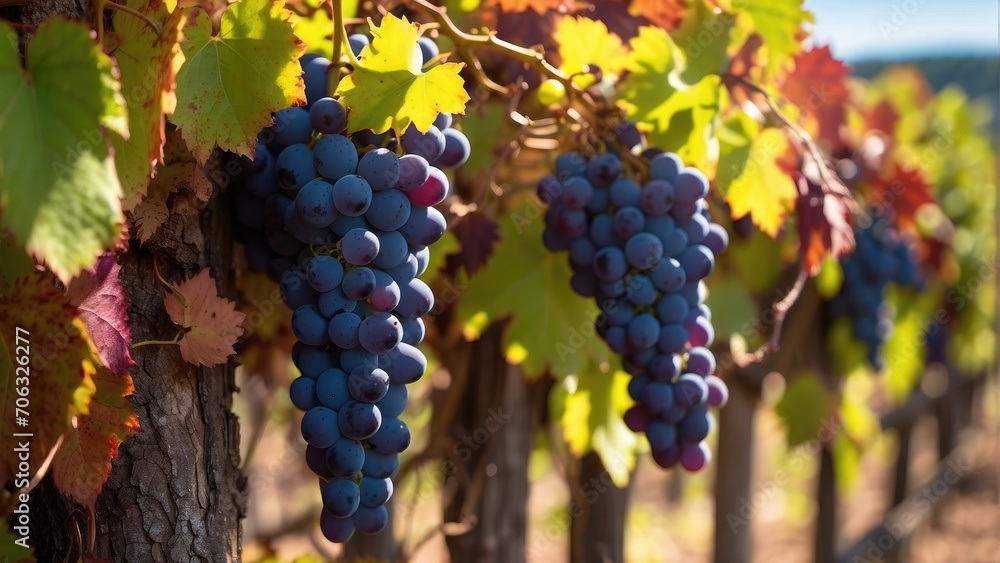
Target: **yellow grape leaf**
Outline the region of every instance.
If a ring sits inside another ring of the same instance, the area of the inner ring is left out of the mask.
[[[3,405],[0,409],[0,448],[7,452],[14,452],[19,443],[30,442],[31,460],[43,460],[61,435],[70,429],[73,417],[86,412],[95,388],[93,379],[100,361],[74,308],[49,273],[35,272],[17,280],[10,299],[0,299],[0,397]],[[0,482],[6,482],[18,474],[16,455],[0,457]],[[18,389],[27,387],[27,406],[17,405]],[[17,437],[14,433],[32,433],[31,437]],[[19,419],[27,423],[21,426]]]
[[[126,4],[162,26],[159,34],[138,17],[116,10],[113,15],[113,30],[106,35],[105,48],[115,58],[121,75],[122,89],[128,108],[130,138],[126,141],[114,137],[115,161],[125,198],[134,192],[144,193],[157,163],[163,161],[163,146],[166,140],[165,114],[172,114],[176,106],[175,79],[184,59],[179,42],[182,36],[183,19],[181,9],[170,13],[162,0],[129,0]]]
[[[348,110],[348,130],[355,131],[369,128],[380,134],[390,129],[403,133],[412,122],[420,132],[427,131],[439,113],[463,114],[469,97],[464,88],[464,80],[458,75],[465,64],[445,63],[435,66],[425,73],[421,71],[422,59],[417,41],[419,36],[418,27],[405,18],[401,19],[390,13],[385,15],[378,27],[369,20],[373,41],[362,50],[359,64],[353,73],[343,78],[338,86],[337,93]]]
[[[783,395],[775,407],[775,411],[781,420],[787,431],[787,442],[789,448],[814,439],[830,439],[825,428],[830,425],[832,411],[829,394],[814,372],[802,372],[791,378]]]
[[[752,20],[754,31],[764,39],[764,45],[767,51],[767,68],[773,73],[792,61],[793,56],[801,50],[801,41],[806,35],[802,28],[803,23],[813,21],[812,13],[802,8],[803,0],[732,0],[732,7],[735,12]]]
[[[223,363],[236,351],[232,347],[243,333],[242,324],[245,318],[245,313],[235,310],[235,303],[218,295],[215,281],[211,276],[207,267],[193,277],[178,285],[170,285],[171,292],[167,296],[164,303],[171,320],[186,331],[179,343],[181,354],[187,363],[204,365],[209,367]]]
[[[582,17],[564,16],[557,20],[554,36],[561,61],[559,69],[569,74],[580,72],[589,64],[598,65],[605,74],[620,75],[628,61],[628,51],[619,36],[609,31],[603,22]],[[574,79],[583,87],[587,87],[594,83],[593,75],[581,75]]]
[[[291,106],[305,104],[304,87],[298,58],[305,46],[293,35],[289,12],[279,0],[243,0],[228,7],[222,17],[218,35],[213,37],[210,17],[199,9],[184,29],[185,37],[182,46],[186,60],[177,76],[177,92],[178,106],[172,119],[181,130],[188,147],[200,162],[206,162],[215,146],[243,155],[251,155],[258,133],[272,122],[272,112]]]
[[[307,0],[302,2],[304,10],[313,13],[304,16],[293,12],[291,20],[293,25],[295,35],[306,44],[307,52],[316,53],[328,58],[332,57],[332,35],[334,27],[328,6],[328,2],[319,2],[315,0]],[[343,13],[345,18],[354,18],[357,12],[359,0],[343,0],[342,6]]]
[[[752,223],[774,239],[777,235],[786,217],[793,208],[799,192],[788,171],[781,166],[781,161],[789,153],[789,145],[783,133],[779,129],[768,128],[761,131],[760,125],[742,113],[727,123],[727,129],[720,135],[721,153],[715,182],[730,204],[732,216],[738,218],[750,213]]]
[[[77,415],[74,430],[67,433],[63,444],[53,461],[52,473],[56,486],[63,492],[71,495],[84,505],[93,508],[110,471],[112,459],[117,456],[119,444],[139,431],[139,421],[133,405],[126,397],[135,391],[131,377],[127,371],[115,376],[108,368],[101,366],[94,377],[96,390],[85,414]]]
[[[123,218],[120,205],[121,188],[107,144],[106,129],[128,137],[128,122],[119,84],[111,61],[92,39],[88,26],[53,16],[42,23],[28,44],[22,67],[16,31],[0,20],[0,132],[0,207],[3,211],[0,229],[9,228],[32,256],[45,263],[64,283],[94,262],[98,255],[118,239]]]

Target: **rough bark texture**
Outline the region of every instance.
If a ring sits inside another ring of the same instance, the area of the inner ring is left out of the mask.
[[[590,453],[573,463],[572,494],[574,503],[570,510],[571,523],[570,530],[570,562],[575,563],[619,563],[624,562],[625,531],[631,491],[634,483],[634,471],[626,488],[620,489],[614,485],[598,454]]]
[[[447,543],[452,562],[517,563],[526,561],[527,503],[530,487],[527,468],[539,413],[544,409],[550,383],[546,380],[525,383],[517,367],[508,365],[503,359],[501,343],[502,325],[493,325],[475,342],[455,351],[464,361],[465,376],[453,378],[464,383],[463,388],[450,387],[446,393],[460,393],[464,398],[454,418],[450,434],[456,443],[446,458],[457,466],[458,490],[448,500],[443,514],[446,522],[469,522],[470,528],[465,534],[447,536]]]
[[[116,561],[225,562],[240,559],[240,520],[246,513],[245,480],[239,469],[239,431],[237,418],[231,411],[232,395],[236,390],[232,364],[208,368],[186,364],[176,346],[152,345],[134,349],[135,366],[131,369],[136,391],[132,397],[143,431],[122,444],[96,508],[97,533],[96,554]],[[177,330],[163,307],[164,288],[154,274],[154,261],[165,280],[175,283],[208,266],[225,296],[233,285],[229,215],[218,193],[201,213],[194,198],[184,193],[174,195],[170,219],[144,247],[135,243],[122,258],[121,278],[130,298],[129,314],[134,342],[171,339]]]
[[[719,439],[717,450],[715,489],[716,510],[715,515],[714,557],[715,563],[744,563],[751,560],[750,538],[750,525],[753,515],[746,510],[745,505],[752,497],[752,478],[755,411],[759,398],[756,390],[751,389],[744,381],[737,377],[729,381],[730,392],[728,404],[719,413]]]

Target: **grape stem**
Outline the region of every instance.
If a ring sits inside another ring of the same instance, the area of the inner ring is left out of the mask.
[[[757,94],[763,99],[769,113],[775,117],[779,123],[795,137],[802,149],[816,164],[822,189],[827,193],[842,198],[843,202],[852,213],[858,213],[858,206],[850,190],[831,172],[821,151],[810,134],[797,124],[788,119],[781,111],[774,99],[765,89],[751,82],[740,76],[729,73],[725,73],[721,75],[725,84],[731,89],[735,85],[739,85]]]
[[[103,13],[105,9],[111,9],[120,11],[141,19],[149,27],[158,35],[161,33],[161,26],[156,22],[140,12],[123,4],[119,4],[109,0],[94,0],[93,4],[95,15],[97,38],[97,43],[103,46],[104,32],[104,22]]]
[[[802,268],[793,286],[784,297],[774,303],[772,307],[774,315],[774,326],[769,340],[754,352],[742,354],[733,361],[739,368],[745,368],[752,364],[760,362],[769,355],[779,350],[783,324],[788,313],[792,307],[799,299],[809,278],[808,272]]]
[[[342,0],[330,0],[333,17],[334,26],[332,40],[332,58],[331,62],[335,67],[335,71],[334,76],[329,78],[327,82],[327,95],[333,97],[339,85],[341,77],[341,51],[346,40],[346,29],[343,21]]]

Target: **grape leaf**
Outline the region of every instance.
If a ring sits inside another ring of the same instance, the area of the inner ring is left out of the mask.
[[[564,437],[570,450],[575,456],[580,457],[594,450],[600,457],[614,483],[619,487],[627,486],[631,471],[635,466],[640,437],[625,425],[623,418],[625,412],[632,402],[627,391],[630,376],[620,369],[604,370],[590,362],[579,374],[567,377],[555,388],[550,396],[553,411],[560,419]]]
[[[93,267],[83,272],[69,284],[67,297],[70,303],[78,309],[78,315],[86,327],[88,335],[94,343],[102,363],[114,373],[124,373],[134,363],[130,353],[131,329],[127,316],[128,301],[126,292],[119,278],[120,267],[113,252],[108,252],[101,256]]]
[[[693,65],[689,69],[689,53],[683,49],[662,29],[646,26],[630,41],[631,53],[627,67],[630,72],[623,81],[619,103],[640,128],[646,131],[650,143],[665,150],[677,152],[688,164],[697,166],[711,176],[718,157],[718,142],[716,136],[719,111],[721,80],[718,75],[705,75],[701,69],[717,69],[724,59],[725,49],[708,48],[690,59]]]
[[[167,205],[168,199],[174,192],[173,188],[162,181],[168,174],[158,174],[151,183],[144,198],[138,203],[130,213],[135,227],[138,240],[143,243],[149,240],[167,220],[169,216],[169,211]],[[157,182],[156,178],[162,179]]]
[[[87,412],[76,417],[75,429],[67,433],[64,443],[53,460],[51,469],[56,486],[63,492],[71,495],[84,505],[92,509],[111,469],[111,460],[116,457],[120,443],[139,431],[139,421],[133,405],[126,397],[134,392],[132,380],[127,370],[118,375],[101,365],[94,378],[96,390],[87,408]]]
[[[847,102],[849,97],[846,81],[850,71],[842,62],[834,58],[828,46],[807,50],[796,56],[794,70],[786,75],[780,86],[781,91],[787,99],[793,103],[817,125],[811,130],[819,138],[827,141],[830,145],[830,149],[835,152],[843,148],[844,144],[841,138],[841,126],[845,123]]]
[[[679,26],[682,21],[687,10],[686,0],[631,0],[628,10],[631,15],[638,17],[644,17],[654,24],[669,31]],[[696,4],[702,4],[701,0],[695,0]]]
[[[831,255],[837,259],[854,251],[855,243],[850,210],[841,197],[834,194],[825,193],[819,185],[808,181],[800,175],[797,181],[800,196],[796,199],[796,205],[800,246],[799,251],[804,267],[811,276],[817,276],[825,258]]]
[[[870,196],[872,205],[882,213],[887,212],[891,209],[900,228],[916,233],[916,214],[919,208],[924,205],[932,205],[936,203],[930,192],[932,188],[931,184],[921,169],[916,167],[906,168],[895,162],[887,177],[882,173],[871,183]]]
[[[558,52],[561,62],[559,68],[567,74],[579,73],[589,64],[598,64],[605,74],[620,75],[626,66],[628,59],[628,52],[620,37],[609,31],[603,22],[581,17],[565,16],[556,20],[554,38],[558,46]],[[583,87],[587,87],[594,83],[594,75],[587,74],[573,78]]]
[[[572,0],[489,0],[486,6],[498,6],[503,12],[510,13],[517,13],[529,10],[533,10],[541,15],[557,11],[561,8],[568,10],[573,8],[573,4]]]
[[[186,331],[179,343],[181,355],[189,364],[199,364],[210,367],[226,362],[229,356],[235,353],[233,346],[243,333],[242,325],[246,314],[235,310],[234,302],[218,296],[215,280],[211,276],[207,267],[193,277],[178,285],[170,285],[171,292],[167,296],[164,303],[171,320]]]
[[[0,205],[3,209],[3,226],[9,227],[31,255],[43,262],[64,282],[93,262],[103,249],[110,247],[119,236],[123,219],[120,204],[121,190],[102,127],[126,137],[128,132],[125,104],[110,59],[99,50],[85,25],[55,17],[46,19],[28,45],[23,68],[17,49],[17,35],[7,24],[0,22],[0,129],[6,133],[0,137]]]
[[[295,35],[306,44],[308,52],[320,54],[328,59],[332,57],[332,35],[334,27],[328,2],[318,2],[314,0],[307,0],[303,2],[303,10],[309,15],[303,15],[293,12],[291,19]],[[344,0],[342,6],[344,18],[354,18],[357,12],[359,0]]]
[[[500,239],[500,230],[498,225],[491,219],[481,212],[474,211],[467,214],[450,229],[458,240],[461,249],[458,256],[468,275],[473,276],[483,267],[488,264]]]
[[[115,161],[125,198],[134,192],[144,193],[156,164],[163,160],[163,146],[165,142],[165,114],[171,114],[177,105],[174,90],[176,75],[183,61],[180,43],[183,20],[181,10],[168,11],[162,0],[130,0],[125,4],[161,25],[159,34],[142,20],[130,14],[118,11],[113,14],[113,30],[106,35],[105,49],[115,57],[121,75],[122,89],[128,108],[130,138],[126,141],[119,138],[112,139],[115,150]]]
[[[20,534],[15,534],[6,521],[0,524],[0,558],[6,563],[38,563],[31,549],[26,549],[15,542],[21,539]]]
[[[509,136],[504,138],[504,128],[507,122],[505,104],[481,104],[477,110],[464,115],[459,126],[461,130],[469,140],[471,146],[476,148],[461,169],[463,174],[467,177],[485,177],[479,173],[490,169],[496,164],[502,141],[510,141]]]
[[[11,453],[19,443],[29,440],[32,459],[44,459],[61,434],[68,430],[73,417],[85,412],[94,390],[93,376],[99,361],[86,334],[84,325],[76,316],[76,310],[57,287],[51,275],[44,272],[37,272],[16,281],[11,298],[0,300],[0,380],[3,404],[0,422],[0,447]],[[6,482],[15,476],[17,469],[16,455],[0,458],[0,482]],[[26,383],[16,378],[28,376],[29,406],[26,415],[15,410],[18,391]],[[27,418],[27,426],[17,424],[16,417]],[[27,355],[24,348],[25,342],[15,340],[18,335],[27,339]],[[33,433],[31,437],[15,437],[14,433]],[[28,357],[28,364],[22,367],[21,357]]]
[[[878,130],[891,135],[896,131],[900,116],[890,100],[883,98],[871,107],[861,110],[861,114],[863,118],[865,132],[872,130]]]
[[[435,66],[425,73],[421,69],[421,53],[417,42],[419,35],[417,26],[404,18],[400,19],[390,13],[384,16],[379,27],[369,21],[373,38],[371,44],[364,47],[359,64],[353,73],[343,78],[338,86],[337,92],[345,106],[349,107],[348,130],[355,131],[369,128],[380,134],[391,128],[398,132],[405,131],[411,122],[421,131],[427,131],[439,112],[463,114],[469,97],[464,88],[464,80],[458,75],[465,64],[445,63]]]
[[[897,402],[903,402],[919,382],[925,372],[928,320],[933,318],[940,303],[940,293],[935,291],[924,291],[917,293],[893,288],[887,298],[894,306],[896,313],[893,323],[893,330],[884,343],[883,353],[886,388],[891,398]]]
[[[801,40],[804,35],[802,28],[804,23],[813,21],[812,13],[802,8],[803,0],[771,0],[764,2],[757,0],[732,0],[732,8],[742,17],[749,17],[754,29],[763,39],[767,54],[767,68],[773,73],[784,67],[801,48]]]
[[[0,298],[9,297],[17,278],[30,275],[35,267],[34,263],[21,247],[15,243],[14,239],[7,233],[0,232],[0,269]]]
[[[578,297],[569,289],[570,269],[564,256],[548,253],[541,244],[542,218],[537,207],[531,207],[532,213],[511,213],[501,224],[502,239],[490,263],[470,281],[458,304],[458,316],[465,322],[466,336],[477,337],[476,328],[489,321],[512,316],[504,335],[505,353],[509,362],[521,365],[526,376],[539,377],[548,367],[557,377],[578,373],[586,366],[589,356],[596,362],[607,361],[610,356],[608,348],[594,332],[594,322],[600,312],[593,300]]]
[[[820,439],[823,426],[828,420],[832,410],[827,392],[814,373],[806,372],[795,375],[788,384],[783,395],[776,405],[775,410],[786,429],[788,446],[792,447],[813,439]]]
[[[728,121],[725,132],[720,135],[721,153],[715,182],[730,204],[732,216],[736,219],[749,213],[753,223],[772,238],[776,237],[786,217],[793,207],[798,193],[798,189],[787,171],[779,161],[789,153],[789,145],[782,131],[772,128],[761,130],[759,125],[743,112]]]
[[[222,17],[218,35],[213,37],[210,17],[199,9],[184,29],[185,39],[182,46],[186,60],[177,76],[177,91],[178,106],[173,117],[190,149],[200,162],[205,162],[215,146],[243,155],[251,155],[259,131],[272,123],[272,112],[291,106],[305,103],[304,88],[298,58],[305,46],[293,35],[288,12],[281,3],[270,0],[243,0],[228,7]]]

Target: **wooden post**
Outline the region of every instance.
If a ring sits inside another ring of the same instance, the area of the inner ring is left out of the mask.
[[[626,488],[620,490],[613,483],[599,456],[593,452],[578,460],[574,460],[571,472],[571,485],[572,497],[569,515],[571,523],[570,530],[570,563],[622,563],[624,559],[625,531],[631,490],[633,486],[634,471]]]
[[[719,413],[719,442],[717,450],[715,493],[716,503],[715,522],[714,559],[715,563],[746,563],[750,561],[750,525],[752,518],[750,508],[753,454],[754,416],[759,394],[747,385],[743,378],[735,377],[729,380],[730,393],[729,402]]]

